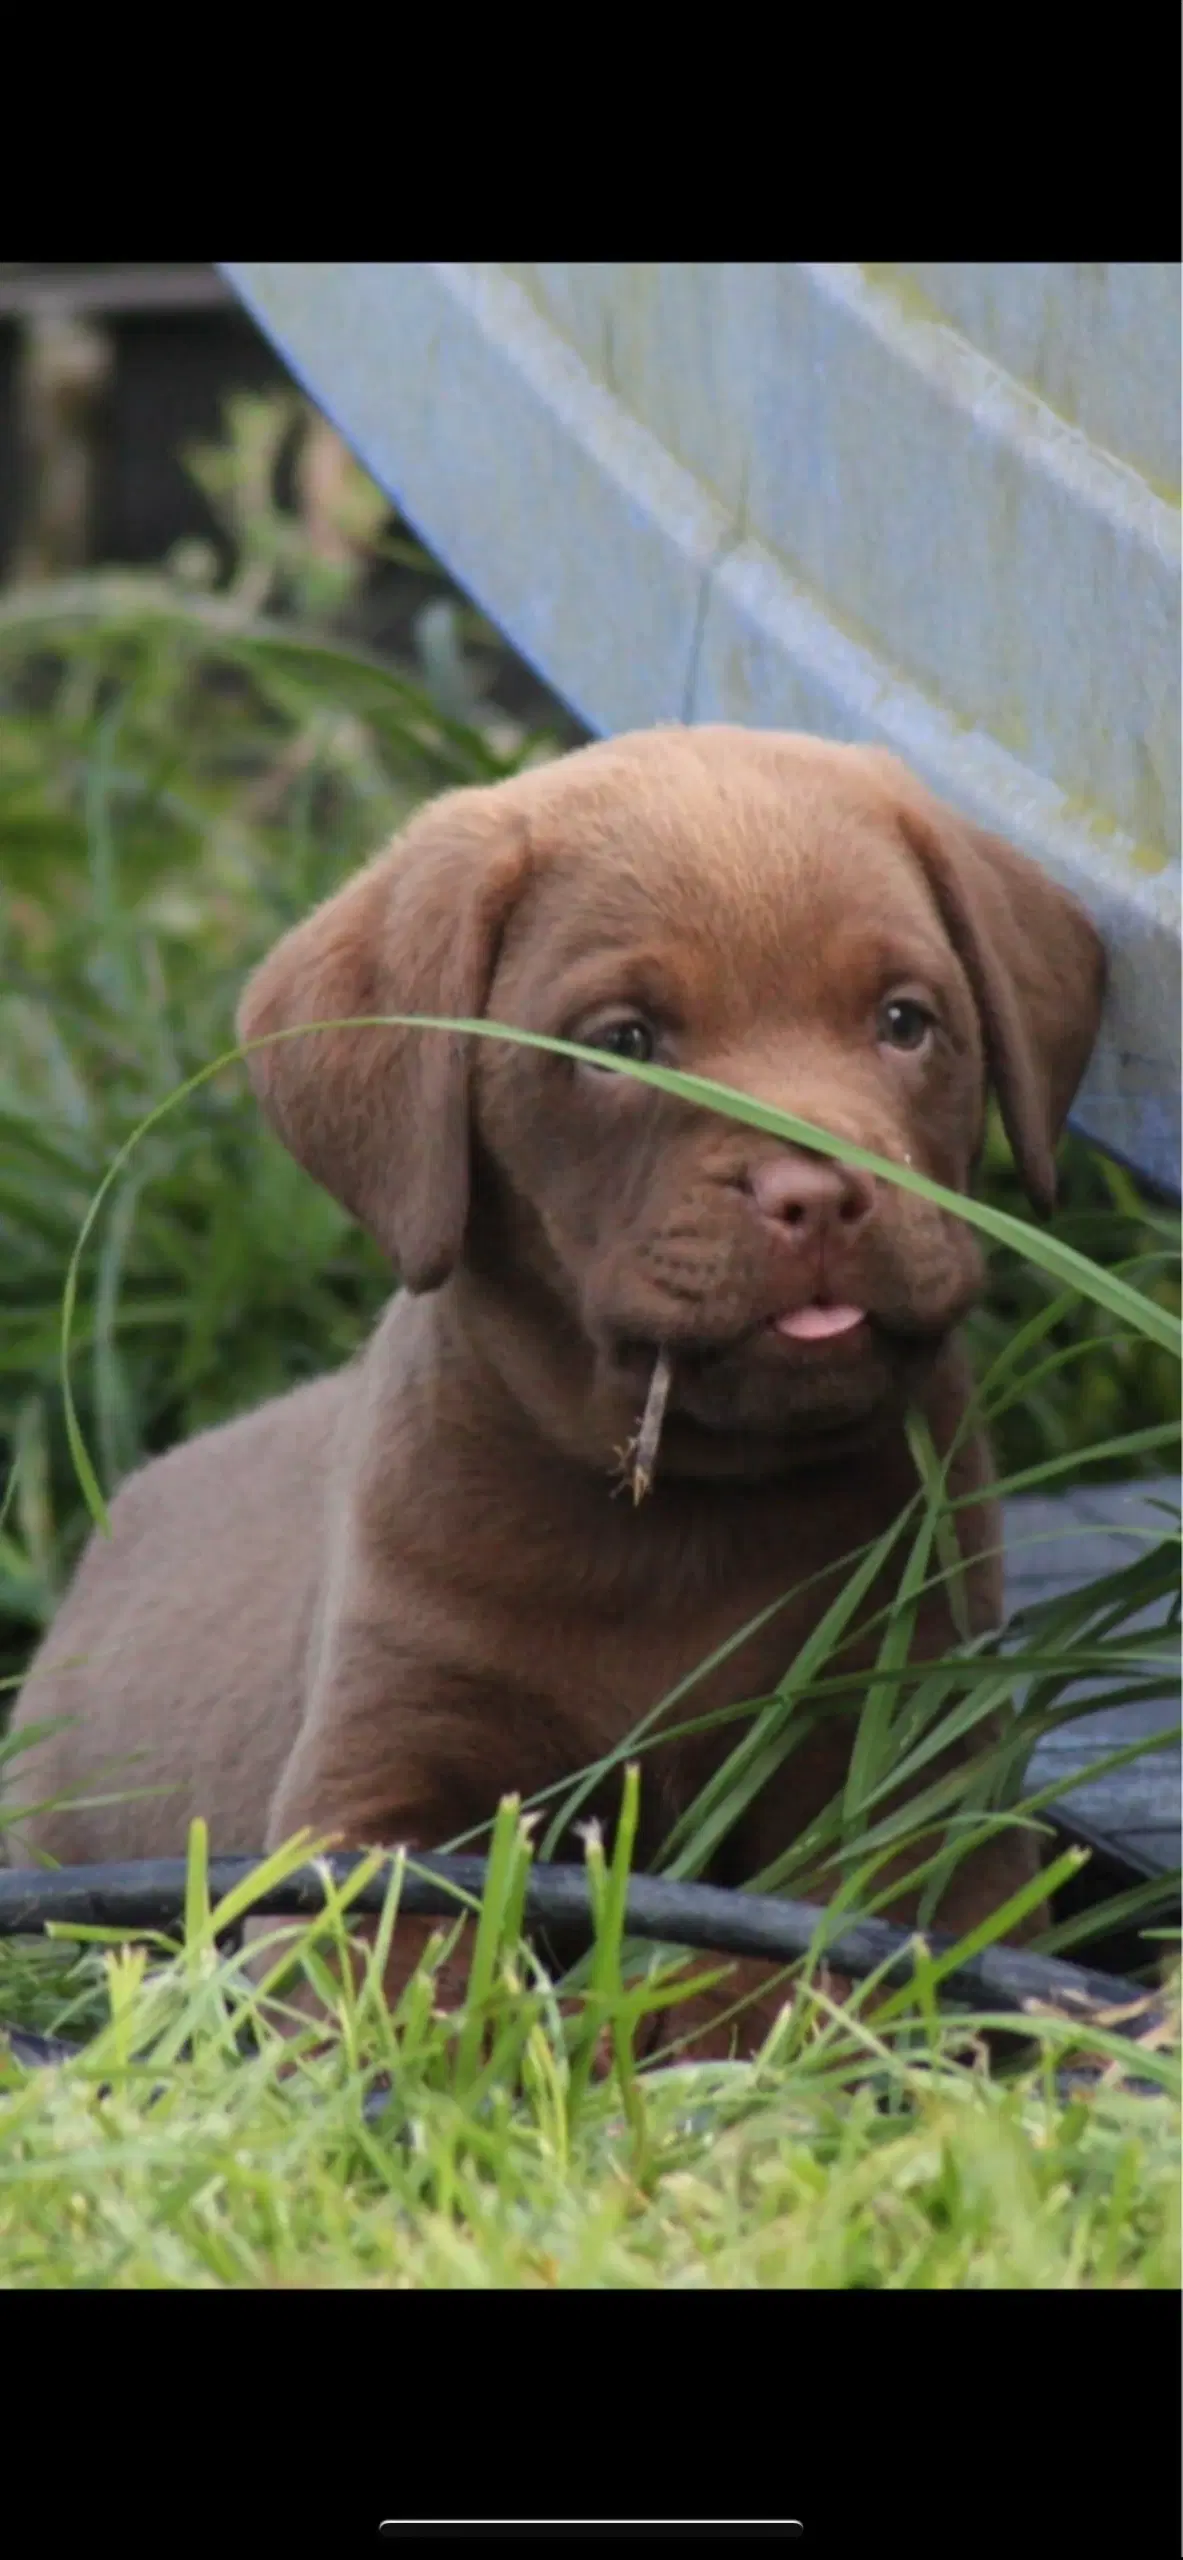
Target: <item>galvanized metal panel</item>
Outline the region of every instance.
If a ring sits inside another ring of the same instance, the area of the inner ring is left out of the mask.
[[[1178,503],[1180,479],[1181,270],[1167,261],[1063,265],[1048,261],[906,263],[889,273],[928,301],[928,317],[942,317],[1090,439],[1139,471],[1160,494]]]
[[[1141,1545],[1171,1535],[1170,1509],[1178,1513],[1180,1488],[1178,1479],[1074,1489],[1067,1497],[1019,1497],[1004,1504],[1007,1614],[1087,1586],[1137,1559]],[[1183,1772],[1178,1741],[1067,1793],[1056,1808],[1089,1839],[1128,1866],[1149,1875],[1175,1869],[1183,1853]],[[1158,1700],[1086,1712],[1039,1744],[1028,1765],[1027,1784],[1032,1789],[1059,1782],[1134,1741],[1176,1728],[1180,1713],[1180,1682],[1177,1669]],[[1103,1694],[1111,1682],[1082,1681],[1080,1697]]]
[[[868,638],[958,716],[982,727],[1026,764],[1105,810],[1149,846],[1173,841],[1178,829],[1177,685],[1159,646],[1178,610],[1178,514],[1126,466],[1097,448],[919,303],[921,297],[857,266],[748,265],[600,267],[583,280],[578,318],[585,362],[599,342],[615,396],[729,508],[737,524],[792,569],[845,631]],[[553,268],[516,272],[556,322],[570,297],[553,293]]]
[[[1169,268],[915,268],[667,263],[663,265],[227,264],[224,270],[309,389],[462,583],[591,727],[607,731],[673,717],[808,728],[890,745],[978,821],[1009,835],[1086,898],[1106,934],[1114,971],[1105,1033],[1076,1114],[1079,1126],[1171,1188],[1179,1178],[1178,825],[1179,592],[1178,433],[1178,274]],[[1151,333],[1119,396],[1107,372]]]

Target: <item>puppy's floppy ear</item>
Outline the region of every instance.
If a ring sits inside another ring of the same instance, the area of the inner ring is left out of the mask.
[[[893,760],[875,758],[892,767],[899,816],[926,873],[948,935],[971,983],[982,1025],[987,1066],[1022,1183],[1034,1205],[1046,1213],[1055,1203],[1055,1148],[1098,1032],[1105,989],[1105,956],[1100,938],[1083,908],[1032,861],[1001,839],[973,825],[921,789]]]
[[[456,792],[431,805],[394,844],[282,940],[252,976],[238,1010],[238,1035],[244,1042],[309,1023],[395,1012],[478,1018],[484,1013],[502,927],[527,874],[526,835],[505,785]],[[369,1229],[411,1291],[428,1291],[445,1280],[461,1253],[468,1210],[470,1041],[444,1032],[391,1027],[328,1031],[279,1040],[253,1052],[248,1065],[265,1113],[296,1159]]]

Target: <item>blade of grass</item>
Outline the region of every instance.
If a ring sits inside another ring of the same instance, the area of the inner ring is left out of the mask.
[[[502,1798],[494,1823],[485,1882],[475,1936],[455,2066],[455,2087],[462,2092],[477,2076],[495,1981],[508,1948],[517,1944],[529,1857],[528,1838],[521,1824],[521,1798],[513,1795]]]
[[[751,1729],[720,1769],[704,1783],[692,1805],[673,1825],[663,1844],[659,1870],[668,1876],[686,1878],[698,1872],[762,1788],[781,1755],[783,1736],[797,1700],[838,1636],[849,1626],[862,1601],[886,1565],[900,1533],[897,1521],[873,1544],[798,1651],[776,1693],[754,1721]]]
[[[1057,1922],[1027,1942],[1031,1952],[1047,1955],[1078,1948],[1100,1937],[1107,1937],[1131,1927],[1142,1914],[1177,1899],[1183,1876],[1183,1869],[1174,1868],[1115,1893],[1102,1902]],[[1160,1933],[1145,1931],[1147,1937]]]

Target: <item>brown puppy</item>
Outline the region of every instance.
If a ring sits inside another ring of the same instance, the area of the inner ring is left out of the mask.
[[[915,1402],[947,1449],[968,1386],[954,1332],[980,1281],[972,1230],[905,1192],[613,1074],[505,1041],[357,1028],[274,1042],[251,1060],[264,1109],[296,1157],[372,1230],[406,1285],[350,1366],[153,1462],[123,1487],[28,1678],[15,1720],[78,1719],[19,1765],[21,1798],[148,1786],[141,1801],[29,1818],[23,1838],[67,1861],[179,1853],[192,1815],[206,1814],[217,1851],[252,1850],[308,1825],[351,1842],[437,1844],[588,1764],[759,1610],[881,1533],[916,1489],[902,1421]],[[1022,856],[958,819],[884,754],[777,734],[669,728],[594,746],[509,783],[448,795],[274,951],[248,986],[239,1026],[247,1039],[339,1016],[418,1012],[492,1019],[711,1076],[958,1189],[968,1186],[992,1083],[1031,1198],[1051,1202],[1054,1146],[1097,1030],[1104,967],[1084,913]],[[783,1850],[843,1781],[852,1723],[837,1712],[787,1762],[717,1859],[716,1879],[739,1882]],[[700,1684],[683,1713],[767,1696],[839,1584],[833,1576],[808,1590]],[[642,1863],[736,1735],[733,1728],[645,1755]],[[654,1491],[639,1508],[614,1496],[614,1469],[640,1415],[659,1345],[674,1364]],[[1030,1854],[1016,1837],[958,1870],[940,1918],[963,1924],[1015,1887]],[[973,1625],[998,1620],[997,1521],[987,1507],[961,1513]],[[946,1601],[922,1610],[916,1649],[937,1656],[953,1634]],[[953,1489],[983,1482],[984,1452],[969,1441]]]

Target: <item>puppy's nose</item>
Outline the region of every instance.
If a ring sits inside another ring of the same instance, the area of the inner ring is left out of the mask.
[[[794,1239],[806,1244],[837,1228],[849,1233],[865,1224],[874,1212],[875,1192],[871,1176],[817,1156],[789,1151],[757,1167],[749,1177],[750,1190],[760,1213],[789,1230]]]

